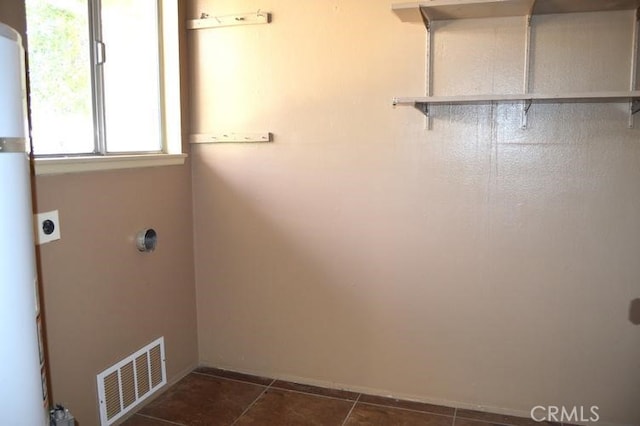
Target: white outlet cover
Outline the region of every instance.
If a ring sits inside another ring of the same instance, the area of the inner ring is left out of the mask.
[[[34,216],[35,236],[36,244],[39,245],[61,239],[59,217],[58,210],[48,211],[50,212],[39,213]],[[48,219],[53,223],[53,232],[45,235],[44,224]]]

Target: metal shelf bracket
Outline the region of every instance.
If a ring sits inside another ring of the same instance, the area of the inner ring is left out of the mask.
[[[523,78],[523,92],[526,96],[529,92],[530,56],[531,44],[531,9],[525,19],[525,36]],[[531,105],[531,100],[525,100],[522,105],[521,126],[522,130],[526,129],[528,124],[528,112]]]
[[[429,104],[427,103],[416,102],[415,104],[414,102],[414,107],[423,114],[428,119],[430,119],[430,115]]]
[[[528,113],[530,108],[532,104],[532,100],[531,99],[527,99],[522,102],[522,108],[521,129],[526,129],[528,124]]]
[[[637,75],[638,53],[638,38],[640,15],[640,7],[636,11],[633,29],[632,32],[631,58],[630,81],[630,90],[632,91],[636,89],[637,85]],[[630,103],[630,111],[628,125],[629,129],[634,127],[634,116],[640,109],[640,101],[636,100],[632,100]]]

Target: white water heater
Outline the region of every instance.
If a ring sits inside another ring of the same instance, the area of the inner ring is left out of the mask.
[[[6,409],[4,417],[14,426],[43,426],[48,424],[46,385],[39,308],[33,227],[33,219],[27,137],[24,51],[19,33],[0,22],[0,400]]]

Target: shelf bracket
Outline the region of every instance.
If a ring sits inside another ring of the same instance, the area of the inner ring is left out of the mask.
[[[431,21],[425,8],[421,7],[420,8],[420,13],[422,17],[424,25],[428,32],[431,28]]]
[[[414,102],[414,107],[420,111],[427,119],[428,120],[430,120],[431,116],[430,115],[429,103],[423,102],[416,102],[415,104]],[[430,127],[427,128],[430,129]]]
[[[433,62],[432,47],[432,31],[431,24],[425,10],[420,8],[425,24],[426,28],[425,51],[425,91],[426,96],[432,96],[432,66]],[[432,119],[429,113],[429,105],[425,103],[419,109],[422,111],[426,118],[425,126],[426,130],[432,130]]]
[[[524,50],[523,83],[522,91],[526,96],[529,92],[530,56],[531,34],[531,11],[525,18],[525,43]],[[528,112],[532,102],[529,100],[523,102],[521,120],[521,129],[526,129],[528,124]]]
[[[631,58],[630,81],[630,91],[636,90],[637,84],[637,73],[638,51],[638,38],[640,15],[640,7],[636,11],[633,29],[632,32]],[[639,100],[631,100],[630,105],[630,110],[628,126],[630,128],[634,128],[634,116],[639,110]]]
[[[526,129],[528,124],[528,113],[530,108],[532,104],[532,100],[531,99],[527,99],[522,102],[522,108],[521,129]]]

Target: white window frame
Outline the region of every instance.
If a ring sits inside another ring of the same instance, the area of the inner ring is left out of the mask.
[[[162,153],[101,154],[58,156],[40,156],[34,157],[34,167],[36,175],[45,175],[119,169],[176,165],[184,164],[187,155],[182,152],[181,106],[180,97],[180,64],[179,43],[180,39],[178,0],[159,0],[160,65],[160,84],[162,107],[161,121],[163,140]]]

